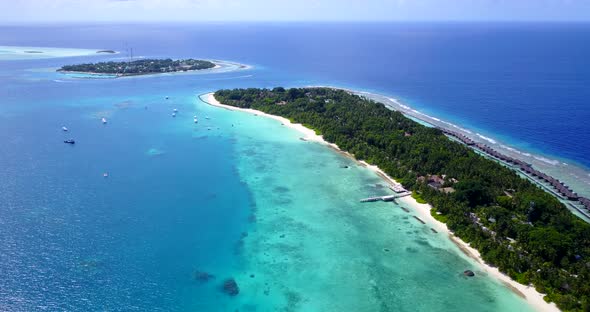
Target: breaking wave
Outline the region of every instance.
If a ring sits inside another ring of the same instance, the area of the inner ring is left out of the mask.
[[[496,143],[498,142],[493,139],[482,135],[478,133],[475,134],[480,138],[493,144],[498,144]]]

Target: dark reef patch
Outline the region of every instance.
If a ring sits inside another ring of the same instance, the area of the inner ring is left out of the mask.
[[[291,190],[289,188],[282,186],[278,186],[273,189],[273,193],[287,193]]]
[[[214,275],[207,272],[206,271],[196,270],[193,274],[193,279],[201,283],[205,283],[216,277]]]
[[[251,213],[248,217],[248,222],[251,223],[255,223],[257,221],[257,217],[255,213]]]
[[[420,245],[425,246],[430,246],[429,242],[427,240],[417,239],[416,238],[415,242]]]
[[[410,253],[418,253],[418,249],[411,247],[406,247],[406,251]]]
[[[226,294],[230,296],[235,296],[239,294],[240,290],[238,285],[234,278],[229,278],[224,281],[222,285],[222,291]]]

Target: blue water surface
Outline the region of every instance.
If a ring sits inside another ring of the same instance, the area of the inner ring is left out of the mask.
[[[256,24],[210,23],[193,25],[58,25],[23,27],[1,27],[0,42],[5,45],[23,45],[114,49],[122,51],[132,46],[135,55],[229,59],[259,66],[265,69],[249,84],[254,86],[295,85],[319,83],[347,86],[399,96],[421,110],[508,138],[515,143],[590,166],[590,130],[587,123],[590,113],[586,106],[590,93],[590,63],[587,57],[590,53],[590,23],[438,23],[284,24]],[[64,60],[52,60],[51,64],[60,65]],[[3,67],[21,66],[3,63]]]
[[[192,127],[192,115],[203,116],[195,105],[195,95],[220,88],[331,85],[360,89],[398,97],[420,110],[510,142],[517,147],[549,154],[590,166],[590,111],[586,104],[590,94],[590,24],[467,24],[463,23],[419,24],[406,23],[322,24],[250,24],[212,23],[167,25],[49,25],[0,27],[0,45],[112,49],[122,51],[120,55],[0,62],[0,299],[0,310],[30,311],[113,310],[184,310],[188,307],[208,310],[229,298],[221,294],[216,283],[205,287],[194,279],[194,271],[203,270],[214,272],[219,279],[231,276],[240,268],[239,245],[253,202],[250,193],[235,172],[232,134]],[[204,75],[141,77],[118,79],[77,79],[53,72],[60,65],[125,57],[130,46],[137,57],[190,57],[230,60],[255,66],[250,70]],[[76,138],[75,147],[61,143],[67,138]],[[170,116],[174,107],[181,112],[176,119]],[[109,120],[107,126],[99,122],[102,116]],[[71,130],[65,134],[60,129],[64,124]]]

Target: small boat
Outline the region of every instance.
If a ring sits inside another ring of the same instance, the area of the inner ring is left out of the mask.
[[[69,130],[67,127],[63,126],[62,125],[62,129],[64,132],[68,132]]]
[[[169,98],[169,96],[166,96],[165,99],[168,100]]]
[[[178,109],[175,108],[175,109],[172,110],[176,113],[177,111],[178,113]]]
[[[101,120],[103,124],[106,124],[107,122],[106,118],[103,117]]]
[[[197,118],[194,118],[194,123],[198,123],[198,122]]]
[[[104,173],[103,174],[104,179],[105,178],[109,176],[110,175],[106,172]]]
[[[176,117],[176,113],[174,113],[173,112],[172,117]]]
[[[206,116],[205,119],[209,120],[211,118],[208,116]]]
[[[64,140],[64,143],[69,144],[75,144],[75,140],[71,139],[67,139],[69,140]]]

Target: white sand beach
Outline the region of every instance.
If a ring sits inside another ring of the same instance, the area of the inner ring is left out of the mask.
[[[104,50],[65,48],[43,47],[5,46],[0,46],[0,60],[15,60],[38,59],[69,57],[108,54],[119,54],[115,51],[112,53],[99,53]]]
[[[420,204],[412,196],[406,196],[396,200],[401,204],[410,208],[423,221],[438,232],[448,235],[449,239],[455,243],[461,251],[471,258],[475,259],[480,265],[480,269],[495,278],[523,298],[537,311],[560,311],[554,303],[548,303],[544,301],[543,294],[536,291],[534,287],[520,284],[501,272],[496,268],[486,264],[481,257],[480,253],[452,233],[445,224],[433,218],[430,212],[432,206],[428,204]],[[246,109],[225,105],[216,100],[213,93],[209,93],[200,96],[201,99],[208,104],[234,111],[239,111],[269,118],[276,120],[282,123],[283,125],[301,132],[304,140],[324,144],[354,159],[353,155],[339,149],[337,145],[325,141],[322,136],[316,134],[314,130],[307,128],[300,124],[293,124],[287,119],[283,117],[272,115],[252,109]],[[362,161],[357,161],[362,165],[373,171],[389,183],[398,183],[379,168]]]

